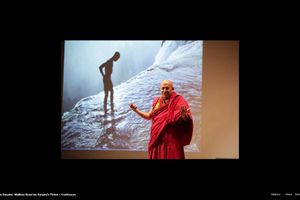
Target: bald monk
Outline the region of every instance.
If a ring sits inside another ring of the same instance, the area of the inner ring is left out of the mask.
[[[134,103],[129,104],[130,108],[140,116],[145,119],[148,120],[152,119],[152,123],[150,136],[150,140],[148,144],[148,159],[185,159],[184,150],[184,146],[190,144],[192,136],[193,130],[193,124],[192,115],[188,104],[183,97],[175,92],[174,89],[173,82],[170,80],[163,80],[160,85],[161,96],[154,98],[152,106],[148,112],[144,112],[138,109]]]

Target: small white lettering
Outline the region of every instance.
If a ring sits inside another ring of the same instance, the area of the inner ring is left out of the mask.
[[[278,193],[271,193],[271,196],[280,196],[282,194]]]
[[[14,193],[14,196],[26,196],[24,194],[20,193]]]
[[[13,196],[13,194],[11,193],[2,193],[2,196]]]
[[[76,194],[64,193],[62,193],[61,196],[76,196]]]
[[[36,195],[41,196],[49,196],[49,194],[47,193],[39,193]]]

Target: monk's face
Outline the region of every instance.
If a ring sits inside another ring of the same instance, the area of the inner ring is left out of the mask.
[[[164,100],[168,100],[169,99],[171,94],[173,90],[173,86],[172,82],[168,81],[163,81],[160,86],[161,94]]]

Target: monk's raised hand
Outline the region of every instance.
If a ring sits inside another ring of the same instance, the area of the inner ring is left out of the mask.
[[[187,116],[187,112],[188,112],[187,108],[185,106],[181,106],[181,107],[180,111],[182,116],[185,117]]]
[[[188,114],[187,114],[189,110],[189,108],[188,110],[185,106],[181,106],[181,109],[180,110],[182,118],[183,118],[186,122],[188,118]]]
[[[136,110],[137,106],[133,103],[130,103],[129,105],[132,110]]]

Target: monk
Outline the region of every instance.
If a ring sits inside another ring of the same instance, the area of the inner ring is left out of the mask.
[[[193,124],[192,115],[188,104],[183,97],[175,92],[174,89],[173,82],[170,80],[163,80],[160,85],[161,96],[154,98],[152,106],[148,112],[144,112],[138,109],[134,103],[130,103],[129,105],[131,109],[143,118],[148,120],[152,119],[152,123],[150,136],[150,140],[148,144],[148,159],[185,159],[184,151],[184,147],[190,143],[192,137],[193,129]]]

